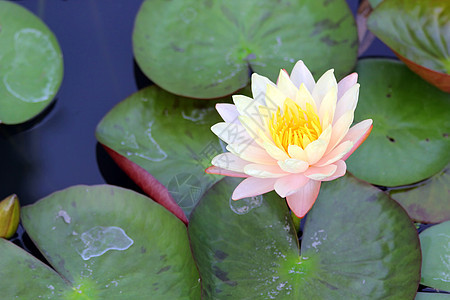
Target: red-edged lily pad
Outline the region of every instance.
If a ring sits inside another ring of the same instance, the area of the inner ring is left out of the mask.
[[[132,95],[112,109],[99,124],[96,131],[96,135],[99,142],[104,145],[112,157],[127,174],[148,194],[156,201],[162,204],[186,223],[192,210],[205,191],[222,177],[206,174],[204,170],[209,166],[213,157],[225,151],[218,138],[211,132],[210,127],[221,120],[215,109],[215,101],[194,100],[174,95],[167,92],[156,86],[151,86]],[[222,98],[217,102],[229,102],[232,98]]]
[[[429,82],[446,92],[450,92],[450,49],[448,46],[450,43],[450,35],[449,31],[450,21],[450,1],[432,0],[425,1],[419,0],[384,0],[381,4],[377,6],[368,19],[368,26],[371,31],[385,43],[396,52],[396,53],[408,66],[412,70]]]

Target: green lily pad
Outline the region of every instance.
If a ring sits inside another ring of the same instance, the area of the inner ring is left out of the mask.
[[[182,220],[187,221],[184,215],[189,216],[193,208],[205,191],[222,177],[206,174],[204,170],[211,165],[211,159],[215,156],[226,151],[217,137],[211,132],[210,127],[221,120],[214,107],[216,101],[209,101],[189,99],[173,95],[155,86],[151,86],[132,95],[111,110],[98,125],[96,132],[98,141],[114,151],[113,157],[128,174],[146,193],[176,214]],[[230,102],[231,98],[222,98],[217,102]],[[182,211],[176,211],[180,206]]]
[[[421,284],[437,289],[450,292],[450,221],[449,221],[433,226],[427,229],[420,234],[420,240],[422,251],[422,256],[423,258],[422,265]]]
[[[144,196],[125,189],[105,185],[103,186],[76,186],[53,194],[22,210],[22,222],[29,235],[56,272],[53,271],[20,249],[5,242],[0,243],[1,254],[0,265],[0,288],[2,292],[2,298],[11,299],[19,295],[24,299],[36,299],[40,296],[56,299],[116,299],[122,297],[129,299],[140,299],[145,295],[151,295],[151,299],[200,299],[200,288],[198,273],[191,255],[186,229],[183,223],[162,207]]]
[[[30,12],[19,5],[9,1],[0,1],[0,106],[0,123],[15,124],[27,121],[38,114],[47,107],[57,92],[61,83],[63,74],[63,64],[61,50],[55,37],[48,27],[38,18]]]
[[[450,165],[447,165],[443,170],[426,181],[412,187],[404,189],[390,191],[390,196],[404,207],[411,218],[419,222],[426,223],[439,223],[450,219]]]
[[[428,293],[420,292],[416,294],[415,300],[449,300],[450,298],[450,294],[436,293]]]
[[[396,52],[410,60],[427,68],[443,73],[450,74],[450,49],[448,46],[450,42],[449,26],[450,22],[450,2],[439,0],[385,0],[373,11],[368,20],[368,27],[374,34]]]
[[[334,67],[338,78],[349,73],[354,66],[357,56],[357,35],[355,23],[351,12],[344,0],[319,0],[315,1],[297,0],[289,0],[278,2],[269,0],[233,1],[198,1],[194,0],[184,1],[147,0],[143,2],[136,18],[133,39],[134,54],[140,67],[149,78],[163,88],[175,94],[197,98],[213,98],[227,95],[247,85],[249,81],[249,69],[275,81],[281,67],[290,71],[298,60],[302,59],[314,74],[321,74]]]
[[[358,105],[355,112],[355,123],[368,118],[373,118],[373,129],[369,137],[347,161],[349,170],[357,177],[374,184],[385,186],[397,186],[411,184],[428,178],[442,170],[450,160],[450,120],[448,116],[450,109],[450,94],[442,92],[425,82],[407,68],[403,63],[386,59],[366,59],[358,62],[356,70],[359,74],[361,89]]]
[[[0,251],[1,255],[0,264],[0,285],[2,292],[2,297],[13,299],[17,297],[20,299],[35,299],[39,298],[46,299],[61,299],[63,295],[67,295],[71,293],[71,287],[61,276],[48,266],[25,251],[12,243],[0,238]]]
[[[324,184],[317,200],[307,217],[300,250],[286,202],[273,193],[244,200],[246,206],[252,205],[244,213],[236,213],[235,205],[243,200],[229,201],[233,189],[239,181],[233,178],[226,178],[213,186],[199,203],[192,215],[188,229],[194,255],[202,280],[203,295],[209,299],[412,299],[417,289],[420,276],[420,249],[417,232],[402,208],[377,189],[348,175],[335,181]]]
[[[374,8],[380,4],[383,0],[369,0],[369,2],[372,8]]]

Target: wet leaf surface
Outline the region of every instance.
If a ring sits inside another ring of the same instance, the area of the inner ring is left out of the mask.
[[[112,109],[104,118],[97,127],[96,134],[98,141],[114,151],[113,156],[118,163],[139,186],[156,201],[167,207],[179,217],[185,220],[204,192],[222,177],[206,174],[204,170],[211,165],[211,159],[215,156],[226,151],[215,135],[211,132],[210,127],[216,123],[222,121],[215,109],[215,102],[231,102],[230,96],[213,101],[195,100],[173,95],[155,86],[151,86],[132,95]],[[176,207],[181,207],[182,211],[178,211]]]
[[[111,186],[102,186],[76,186],[53,194],[32,205],[23,208],[22,223],[31,238],[45,257],[56,271],[55,272],[19,248],[3,240],[0,241],[0,252],[3,256],[0,260],[0,288],[5,299],[13,299],[17,294],[24,299],[48,298],[53,299],[99,299],[129,298],[138,299],[145,295],[152,295],[152,299],[200,299],[200,286],[198,280],[198,273],[191,255],[185,225],[162,207],[146,197],[131,191]]]
[[[355,22],[345,0],[296,1],[290,0],[281,2],[267,1],[208,1],[167,1],[144,1],[136,18],[133,36],[133,46],[136,59],[140,67],[149,78],[164,89],[176,94],[197,98],[214,98],[230,94],[247,85],[249,81],[249,70],[268,77],[275,81],[281,67],[289,71],[298,60],[302,58],[315,75],[322,74],[331,67],[335,68],[337,77],[342,77],[351,71],[356,61],[358,43]]]
[[[52,100],[57,92],[61,83],[63,74],[63,67],[62,54],[58,43],[54,35],[42,21],[30,12],[19,5],[9,1],[0,1],[0,18],[1,22],[0,35],[0,123],[15,124],[27,121],[38,114],[46,108]]]
[[[189,227],[189,234],[193,251],[202,279],[203,296],[208,299],[243,299],[251,295],[260,299],[389,299],[410,299],[414,297],[420,279],[420,251],[417,233],[409,218],[400,206],[377,189],[348,175],[340,179],[323,185],[318,199],[306,219],[300,251],[289,212],[284,200],[272,193],[246,200],[244,213],[236,213],[235,207],[241,200],[229,201],[232,191],[240,180],[227,177],[211,188],[193,212]]]

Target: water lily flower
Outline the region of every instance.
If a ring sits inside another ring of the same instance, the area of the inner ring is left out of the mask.
[[[358,99],[359,89],[356,73],[351,74],[337,83],[332,69],[323,74],[317,82],[303,62],[299,60],[295,65],[290,76],[285,70],[281,70],[276,85],[266,77],[253,73],[251,80],[252,98],[241,95],[233,95],[233,104],[217,103],[216,108],[224,121],[214,125],[211,129],[218,137],[226,143],[228,152],[220,154],[213,158],[211,167],[206,170],[207,173],[246,178],[237,186],[232,195],[233,200],[259,195],[274,190],[280,197],[285,197],[290,208],[298,217],[303,217],[311,208],[317,198],[322,181],[329,181],[345,175],[346,169],[345,161],[368,136],[372,128],[372,119],[367,119],[351,127]]]

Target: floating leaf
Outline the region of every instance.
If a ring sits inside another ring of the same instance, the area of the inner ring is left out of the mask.
[[[390,191],[391,197],[402,205],[408,213],[411,218],[419,222],[426,223],[439,223],[450,219],[450,165],[447,165],[443,170],[426,181],[408,188]]]
[[[450,298],[450,294],[436,293],[430,293],[420,292],[416,294],[415,300],[449,300]]]
[[[450,160],[450,140],[448,136],[450,129],[450,120],[448,116],[450,109],[450,95],[440,91],[422,80],[400,62],[386,59],[366,59],[359,61],[356,69],[360,77],[361,91],[358,105],[355,112],[355,123],[372,117],[374,125],[370,136],[347,161],[349,170],[357,177],[374,184],[385,186],[396,186],[405,185],[421,181],[441,171]]]
[[[122,169],[148,194],[156,201],[161,203],[186,223],[191,211],[205,191],[222,177],[207,174],[203,171],[209,167],[214,156],[225,151],[218,138],[211,132],[210,127],[221,120],[214,107],[216,102],[183,98],[169,93],[155,86],[151,86],[142,90],[123,101],[107,114],[97,127],[96,134],[98,141],[107,147],[109,152]],[[221,98],[218,102],[229,102],[230,98]]]
[[[358,44],[355,24],[352,14],[344,0],[331,1],[327,0],[307,1],[290,0],[277,2],[271,0],[231,1],[212,1],[208,0],[170,1],[160,0],[156,1],[144,1],[137,15],[133,35],[133,46],[136,59],[140,67],[147,76],[161,87],[173,93],[196,98],[213,98],[227,95],[247,85],[250,70],[275,80],[281,67],[290,71],[299,59],[303,59],[315,75],[322,74],[331,67],[335,68],[337,76],[341,77],[349,73],[355,64]]]
[[[203,296],[208,299],[243,299],[251,296],[257,299],[400,299],[412,299],[416,292],[420,276],[420,249],[417,232],[402,208],[377,189],[350,176],[347,176],[324,185],[317,200],[307,217],[300,251],[296,234],[285,201],[272,192],[252,199],[247,199],[245,213],[236,213],[234,206],[242,200],[235,201],[229,200],[238,180],[234,178],[225,178],[210,189],[193,212],[188,229],[193,251],[202,280]]]
[[[54,35],[42,21],[30,12],[19,5],[9,1],[0,1],[0,106],[0,123],[15,124],[26,121],[38,114],[51,102],[58,90],[62,80],[63,72],[63,64],[61,51],[58,43]]]
[[[374,8],[380,4],[383,0],[369,0],[369,2],[372,7],[373,8]]]
[[[422,263],[421,284],[437,289],[450,292],[450,221],[449,221],[433,226],[427,229],[420,234],[420,240],[422,252]]]
[[[200,286],[198,280],[198,273],[190,252],[186,229],[183,223],[162,207],[144,196],[125,189],[105,185],[103,186],[77,186],[53,194],[30,206],[22,207],[22,222],[28,234],[57,273],[53,271],[20,249],[8,243],[0,241],[0,287],[3,299],[13,299],[16,295],[25,299],[49,298],[56,299],[78,299],[83,296],[87,299],[114,299],[122,297],[137,299],[150,295],[152,299],[200,299]]]
[[[413,64],[418,64],[411,69],[416,72],[425,79],[450,92],[450,49],[448,46],[450,42],[449,26],[450,26],[450,1],[432,0],[425,1],[419,0],[384,0],[374,11],[370,16],[368,20],[368,26],[371,31],[398,54],[400,58],[404,57]],[[442,79],[437,79],[430,71],[438,72],[442,74]],[[418,67],[421,66],[424,70]]]

